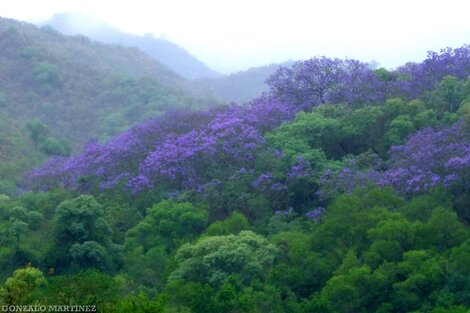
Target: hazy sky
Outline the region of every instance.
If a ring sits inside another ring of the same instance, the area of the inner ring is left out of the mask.
[[[425,1],[413,0],[355,0],[306,1],[302,0],[272,1],[264,0],[182,0],[152,1],[134,0],[130,1],[70,0],[0,0],[0,16],[31,21],[45,20],[57,12],[74,11],[89,14],[125,31],[138,34],[153,33],[157,36],[163,35],[186,49],[210,67],[221,72],[230,72],[275,62],[281,62],[291,59],[304,59],[317,55],[355,58],[365,61],[377,60],[384,67],[394,67],[410,60],[419,61],[425,57],[428,50],[436,51],[447,46],[458,47],[470,42],[470,0]]]

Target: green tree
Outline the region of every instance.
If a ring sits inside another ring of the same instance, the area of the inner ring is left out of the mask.
[[[35,88],[36,91],[44,95],[49,95],[55,88],[59,87],[62,83],[61,76],[59,72],[59,68],[54,64],[45,61],[35,64],[32,71],[31,81],[31,85]]]
[[[9,230],[10,234],[14,236],[16,239],[15,249],[16,253],[18,253],[20,249],[20,236],[21,236],[28,232],[29,228],[27,223],[20,220],[19,220],[14,219],[10,221],[10,225]]]
[[[249,222],[243,214],[237,212],[233,212],[228,218],[222,221],[217,221],[211,224],[207,229],[204,234],[209,236],[222,235],[237,234],[243,230],[248,230],[250,227]]]
[[[204,230],[207,224],[207,214],[206,210],[199,208],[188,202],[183,202],[179,203],[171,200],[165,200],[149,208],[145,218],[134,227],[129,230],[126,235],[126,249],[132,249],[141,245],[145,252],[154,246],[164,245],[168,251],[172,250],[182,242],[186,241],[193,238]]]
[[[51,132],[49,128],[39,121],[37,120],[33,120],[26,123],[26,128],[29,133],[29,135],[31,139],[37,148],[41,144],[50,136]]]
[[[55,305],[59,304],[66,305],[95,305],[98,312],[107,313],[113,310],[120,297],[120,284],[118,280],[95,269],[89,269],[77,273],[73,275],[56,275],[49,277],[47,287],[42,289],[40,293],[35,294],[35,299],[48,305]]]
[[[7,305],[32,304],[30,302],[32,293],[39,287],[47,285],[47,281],[43,274],[39,269],[29,266],[16,270],[11,277],[6,280],[4,287],[5,291],[3,295],[3,302]]]
[[[9,211],[10,224],[8,230],[11,235],[15,237],[15,250],[17,254],[20,250],[20,237],[25,234],[31,230],[37,230],[44,216],[40,213],[35,211],[28,211],[24,208],[19,206],[11,208]]]
[[[40,151],[50,156],[52,155],[69,156],[71,152],[71,148],[69,142],[63,140],[61,141],[53,137],[49,137],[45,139],[45,141],[41,143],[39,147]]]
[[[176,258],[178,265],[170,276],[169,280],[180,280],[193,281],[203,283],[208,283],[214,286],[220,286],[227,277],[236,273],[244,284],[249,284],[254,278],[264,278],[269,271],[273,264],[277,250],[271,243],[270,245],[265,238],[250,231],[242,231],[236,235],[207,237],[194,244],[187,244],[183,246],[177,251]]]
[[[283,291],[286,292],[291,290],[298,297],[303,298],[307,298],[315,291],[319,291],[332,272],[329,261],[313,250],[311,237],[307,234],[296,231],[289,231],[276,234],[272,237],[271,242],[276,245],[279,251],[279,258],[270,274],[269,281]]]
[[[470,95],[470,89],[467,89],[464,84],[455,77],[451,76],[445,76],[442,80],[437,87],[431,94],[429,101],[431,105],[436,111],[443,112],[456,112],[460,108],[462,103],[464,99]]]
[[[162,303],[159,299],[155,300],[151,300],[145,293],[141,292],[137,296],[133,295],[128,295],[125,297],[118,300],[113,311],[111,312],[120,313],[127,313],[131,312],[136,313],[157,313],[164,312],[164,307]]]
[[[438,290],[444,286],[445,279],[443,267],[439,259],[433,256],[431,251],[425,250],[413,250],[404,253],[404,260],[397,265],[397,272],[399,276],[405,278],[393,284],[394,293],[392,297],[396,307],[402,312],[407,312],[420,309],[423,304],[429,302],[429,298],[435,290]]]
[[[49,253],[49,258],[50,266],[57,268],[59,271],[74,263],[82,267],[98,267],[104,269],[109,269],[113,267],[113,263],[119,252],[118,247],[111,242],[112,231],[108,223],[103,217],[103,210],[100,204],[92,196],[82,195],[76,198],[62,202],[57,208],[54,218],[54,242]]]
[[[387,278],[378,272],[373,272],[369,267],[365,266],[352,268],[348,273],[332,277],[326,284],[321,293],[327,301],[337,312],[348,313],[358,312],[362,309],[367,308],[371,311],[375,311],[379,306],[385,302],[387,294]]]
[[[396,145],[402,144],[407,135],[416,129],[413,122],[409,115],[400,115],[391,121],[387,132],[385,135],[385,139],[387,146]]]

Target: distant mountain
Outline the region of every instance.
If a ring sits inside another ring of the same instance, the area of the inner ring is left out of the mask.
[[[196,80],[195,84],[199,87],[206,90],[214,96],[224,101],[242,103],[246,102],[258,96],[269,89],[265,83],[266,79],[277,70],[280,66],[290,66],[293,62],[289,61],[281,64],[273,64],[265,66],[252,68],[232,74],[213,78],[204,78]]]
[[[49,20],[43,23],[43,25],[48,25],[62,33],[68,35],[76,35],[80,34],[90,38],[104,43],[117,44],[130,47],[136,47],[145,52],[161,63],[167,66],[173,71],[188,79],[194,79],[206,77],[217,77],[219,74],[209,68],[195,57],[179,46],[167,40],[160,38],[155,38],[150,34],[143,36],[139,36],[123,32],[90,16],[79,13],[61,13],[55,15]]]
[[[206,108],[216,104],[214,100],[201,93],[189,82],[152,58],[137,49],[94,42],[83,36],[64,36],[48,26],[39,28],[31,24],[0,18],[0,125],[0,163],[4,164],[34,150],[50,155],[68,153],[72,150],[79,150],[91,137],[103,141],[133,124],[160,115],[169,110]],[[16,165],[5,170],[0,166],[0,180],[13,176],[7,173],[28,167],[13,161]],[[35,159],[29,154],[29,160]]]

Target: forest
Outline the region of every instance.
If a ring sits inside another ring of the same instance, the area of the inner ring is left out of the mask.
[[[266,80],[269,90],[244,104],[221,104],[134,50],[94,43],[84,38],[63,36],[46,27],[41,29],[4,20],[0,24],[0,40],[10,43],[0,48],[0,79],[0,307],[9,312],[20,305],[96,305],[96,312],[177,313],[245,312],[326,313],[468,313],[470,303],[470,45],[428,53],[424,62],[406,64],[393,70],[375,69],[360,61],[319,56],[282,66]],[[157,69],[145,73],[146,65],[128,65],[128,54]],[[8,79],[19,67],[28,69],[19,77]],[[87,56],[104,56],[87,66]],[[61,115],[62,119],[51,118],[46,109]],[[172,79],[159,81],[162,72]],[[72,58],[79,50],[83,59]],[[131,72],[118,65],[139,69]]]

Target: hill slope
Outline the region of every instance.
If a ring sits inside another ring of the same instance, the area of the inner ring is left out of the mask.
[[[264,66],[252,68],[232,74],[219,77],[202,78],[195,81],[197,86],[206,90],[216,97],[226,101],[232,102],[243,103],[260,96],[264,92],[268,91],[268,85],[265,83],[266,79],[282,66],[290,66],[293,62],[285,62],[281,64],[272,64]]]
[[[82,14],[69,12],[54,15],[51,19],[45,22],[44,25],[48,25],[62,33],[68,35],[84,35],[90,38],[104,43],[117,44],[130,47],[136,47],[145,52],[158,61],[167,66],[173,71],[188,79],[193,79],[205,77],[215,77],[219,75],[210,69],[203,63],[190,54],[185,50],[177,45],[167,40],[159,38],[155,38],[151,35],[139,36],[123,32],[92,17]]]
[[[177,108],[194,109],[214,104],[213,100],[203,96],[184,79],[150,57],[134,48],[130,48],[93,42],[82,36],[71,37],[62,35],[49,27],[39,28],[31,24],[0,18],[0,108],[3,112],[4,120],[22,130],[29,121],[43,130],[47,135],[57,139],[69,141],[73,150],[80,148],[90,138],[104,140],[108,137],[127,128],[133,124]],[[38,146],[46,142],[37,142]]]

